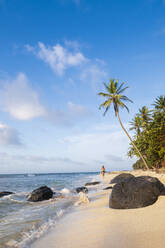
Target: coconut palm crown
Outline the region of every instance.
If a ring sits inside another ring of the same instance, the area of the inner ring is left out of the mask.
[[[135,130],[137,135],[139,135],[141,132],[142,125],[142,121],[139,115],[136,115],[132,121],[130,123],[131,126],[129,130]]]
[[[154,103],[154,104],[151,105],[155,106],[155,112],[159,111],[164,112],[165,112],[165,96],[161,96],[157,97]]]
[[[104,92],[101,92],[97,95],[99,95],[106,98],[106,100],[100,105],[99,109],[103,108],[101,107],[105,108],[104,116],[106,114],[109,109],[111,105],[113,105],[116,117],[117,117],[122,128],[131,142],[133,146],[137,151],[139,155],[143,161],[147,169],[148,169],[148,166],[146,162],[141,153],[133,141],[123,125],[120,119],[119,112],[119,108],[126,108],[128,112],[130,112],[129,111],[128,107],[127,107],[124,102],[126,101],[131,102],[133,101],[128,98],[128,97],[122,94],[125,90],[129,88],[128,86],[124,87],[125,83],[124,82],[120,84],[119,84],[118,80],[112,79],[111,78],[108,86],[105,82],[104,85],[106,90],[105,94]]]
[[[140,109],[139,110],[139,115],[141,119],[143,128],[145,128],[147,124],[151,121],[152,117],[151,119],[151,111],[145,106],[144,106]]]
[[[117,116],[119,112],[119,107],[124,108],[126,108],[128,112],[130,112],[129,111],[128,107],[124,104],[124,100],[125,101],[133,102],[126,96],[121,94],[128,88],[129,88],[128,86],[123,88],[123,87],[125,84],[124,82],[119,85],[118,80],[112,79],[110,79],[110,82],[108,86],[105,82],[104,84],[106,91],[106,93],[100,92],[98,95],[102,96],[106,98],[107,98],[106,101],[101,104],[99,108],[101,109],[102,107],[105,108],[104,116],[106,114],[109,109],[112,103],[114,108],[115,114]]]

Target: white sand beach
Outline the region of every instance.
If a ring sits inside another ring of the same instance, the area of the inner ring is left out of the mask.
[[[63,217],[62,219],[51,232],[33,244],[32,248],[106,248],[165,248],[165,237],[164,233],[165,227],[165,196],[160,196],[155,204],[144,208],[122,210],[118,210],[109,208],[109,197],[111,190],[103,191],[92,196],[89,203],[77,207],[77,210]],[[155,172],[141,171],[132,171],[131,173],[136,176],[143,175],[148,175],[158,177],[161,182],[165,184],[165,174],[156,174]],[[113,174],[106,175],[104,180],[108,183],[115,176],[122,172],[117,172]]]

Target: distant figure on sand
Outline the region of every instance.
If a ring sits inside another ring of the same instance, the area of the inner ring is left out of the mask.
[[[104,164],[101,168],[101,174],[104,178],[105,170]]]

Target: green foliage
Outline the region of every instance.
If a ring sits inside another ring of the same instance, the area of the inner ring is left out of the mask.
[[[144,169],[144,164],[142,160],[140,159],[136,161],[133,165],[133,169],[135,170],[140,169]]]
[[[165,113],[164,109],[165,97],[161,96],[156,99],[155,104],[153,104],[155,108],[152,111],[152,115],[150,114],[151,112],[145,106],[145,111],[138,113],[138,117],[141,119],[141,127],[139,124],[138,128],[140,132],[137,130],[136,125],[135,118],[132,123],[132,124],[136,133],[134,137],[134,142],[138,148],[143,154],[150,168],[160,168],[163,166],[165,159]],[[130,157],[134,156],[134,155],[138,157],[139,155],[132,145],[130,143],[130,148],[128,154]],[[142,168],[143,164],[139,159],[133,166],[133,168]],[[145,122],[144,119],[144,112],[148,113],[147,114],[147,119],[145,116]]]

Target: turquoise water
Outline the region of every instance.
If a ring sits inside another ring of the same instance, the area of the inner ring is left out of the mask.
[[[45,233],[51,228],[55,225],[59,218],[73,209],[75,203],[78,199],[78,195],[71,192],[75,187],[84,186],[85,183],[94,180],[98,180],[98,173],[59,173],[57,174],[32,174],[10,175],[0,175],[0,191],[11,191],[15,193],[15,194],[7,196],[0,198],[0,248],[5,248],[9,247],[18,248],[28,248],[33,241],[41,236]],[[28,193],[37,188],[44,185],[46,185],[54,190],[52,191],[58,192],[63,194],[63,198],[55,199],[56,198],[46,201],[33,203],[27,201],[26,197]]]

